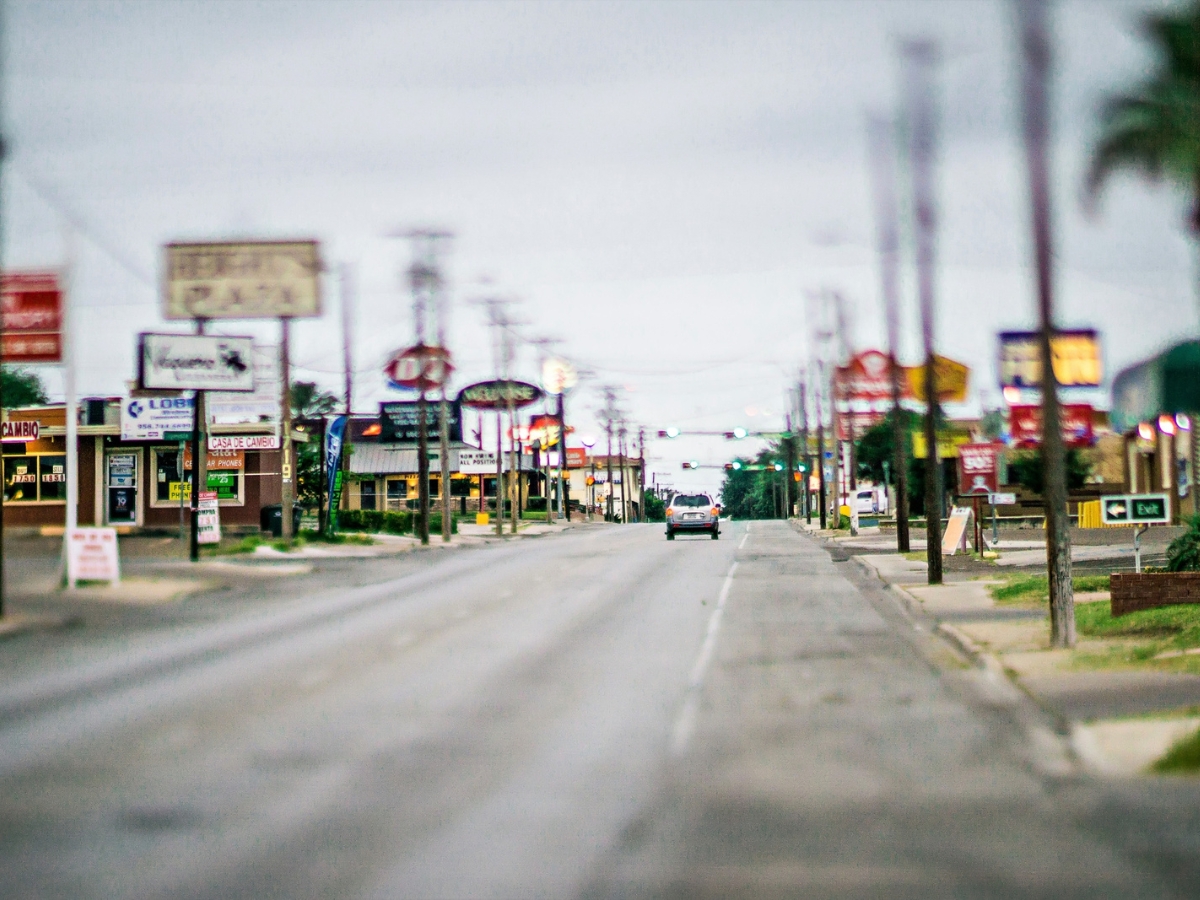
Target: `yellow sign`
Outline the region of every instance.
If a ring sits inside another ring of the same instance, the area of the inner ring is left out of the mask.
[[[957,432],[953,433],[943,432],[938,435],[937,450],[938,457],[942,459],[954,458],[958,456],[958,446],[972,441],[969,434]],[[927,445],[924,432],[914,430],[912,437],[913,458],[924,459],[927,455]]]
[[[969,366],[935,354],[934,363],[939,402],[966,403],[970,371]],[[904,372],[908,387],[908,395],[920,402],[926,402],[925,369],[924,365],[904,367]]]
[[[169,482],[169,501],[190,500],[190,492],[191,486],[190,482]]]
[[[1056,380],[1061,386],[1098,386],[1102,383],[1103,371],[1098,334],[1092,330],[1059,331],[1051,340],[1051,357]],[[1037,332],[1001,332],[1000,337],[999,372],[1001,387],[1040,388],[1042,377],[1040,337]]]

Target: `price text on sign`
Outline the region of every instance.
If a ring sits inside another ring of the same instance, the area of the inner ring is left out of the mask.
[[[1170,522],[1168,498],[1166,494],[1143,494],[1141,495],[1109,495],[1101,498],[1102,523],[1107,524],[1166,524]]]

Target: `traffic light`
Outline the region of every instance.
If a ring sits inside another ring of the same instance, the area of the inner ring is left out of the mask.
[[[731,462],[723,464],[726,471],[730,471],[736,468],[735,464]]]
[[[591,486],[595,484],[595,478],[589,474],[586,478],[586,485]]]
[[[775,471],[782,471],[784,467],[781,463],[775,463],[773,467]]]
[[[697,461],[682,461],[682,469],[696,469],[700,466]]]
[[[747,437],[748,433],[747,429],[740,427],[734,429],[732,433],[734,438],[739,440]]]
[[[743,468],[743,463],[739,460],[735,460],[727,466],[735,470],[739,470]]]
[[[677,427],[669,427],[666,429],[657,432],[659,438],[664,438],[673,439],[678,437],[682,431]]]

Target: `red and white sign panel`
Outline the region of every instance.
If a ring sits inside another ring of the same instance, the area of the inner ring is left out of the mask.
[[[983,495],[995,493],[998,489],[999,445],[991,443],[963,444],[958,447],[958,473],[959,481],[958,494],[963,495]]]
[[[279,436],[274,434],[262,435],[216,435],[209,433],[208,438],[208,450],[215,451],[275,450],[280,448],[280,441]]]
[[[78,581],[104,581],[116,583],[120,580],[117,534],[115,528],[101,528],[85,527],[71,529],[67,535],[68,580],[73,585]]]
[[[39,421],[5,421],[0,426],[0,434],[3,442],[30,442],[39,440],[40,426]]]
[[[394,355],[385,365],[385,375],[394,386],[419,390],[429,390],[437,388],[445,384],[454,368],[450,360],[450,354],[445,348],[433,346],[416,345]]]
[[[1094,444],[1093,419],[1093,407],[1087,404],[1066,404],[1060,407],[1061,425],[1064,442],[1069,447],[1086,447]],[[1012,445],[1019,447],[1032,447],[1040,445],[1042,438],[1042,411],[1039,405],[1012,405],[1010,409],[1010,430]]]
[[[568,447],[566,452],[567,456],[567,468],[585,468],[588,464],[588,460],[586,448],[576,448]]]
[[[852,422],[855,440],[860,439],[868,430],[881,422],[885,419],[885,413],[879,412],[856,412],[850,413],[838,412],[837,421],[838,439],[843,441],[850,440],[850,427]]]
[[[15,363],[56,363],[62,360],[61,340],[62,296],[56,272],[0,274],[0,304],[2,308],[3,342],[0,348],[4,361]]]
[[[866,350],[854,356],[847,366],[837,368],[836,387],[839,400],[864,401],[874,402],[892,399],[892,391],[889,356],[877,350]],[[903,393],[906,384],[902,379],[901,388]]]

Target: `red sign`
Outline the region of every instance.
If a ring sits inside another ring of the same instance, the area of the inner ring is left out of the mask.
[[[959,484],[958,491],[959,495],[988,494],[997,492],[999,486],[998,479],[1000,445],[989,443],[983,444],[963,444],[958,447],[958,470]]]
[[[853,424],[853,431],[855,440],[859,439],[871,428],[883,421],[886,413],[880,412],[856,412],[848,413],[839,411],[837,415],[837,423],[838,439],[844,441],[850,439],[850,425]]]
[[[39,421],[5,421],[0,426],[0,436],[4,442],[30,442],[39,440],[40,426]]]
[[[835,387],[838,399],[854,401],[879,401],[892,399],[892,389],[889,356],[877,350],[866,350],[854,356],[847,366],[837,368]],[[906,386],[902,379],[901,388],[903,394]]]
[[[1065,404],[1060,407],[1061,425],[1064,443],[1070,447],[1086,447],[1094,444],[1093,421],[1093,407],[1087,404]],[[1042,437],[1042,411],[1039,405],[1015,405],[1010,407],[1010,430],[1012,445],[1020,447],[1032,447],[1040,445]]]
[[[53,272],[13,273],[0,276],[0,306],[2,310],[3,340],[0,350],[5,361],[17,363],[31,363],[62,362],[61,344],[62,297],[57,274]]]
[[[585,448],[574,448],[568,447],[566,452],[567,456],[567,468],[582,468],[586,467],[588,463],[587,452]]]
[[[416,345],[396,354],[386,363],[384,372],[391,383],[397,386],[419,390],[429,390],[440,387],[446,382],[454,368],[450,361],[450,354],[446,349],[434,346]]]

